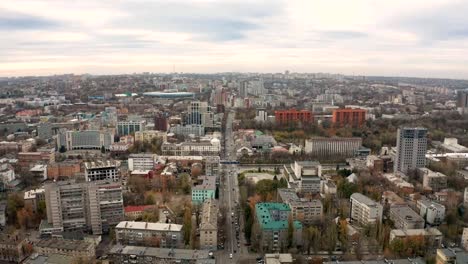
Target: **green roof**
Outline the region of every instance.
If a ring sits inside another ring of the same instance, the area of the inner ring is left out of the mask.
[[[259,130],[255,130],[255,135],[257,136],[264,135],[264,133],[263,132]]]
[[[279,230],[288,228],[288,220],[284,220],[278,221],[272,216],[271,211],[283,211],[290,212],[290,206],[284,203],[257,203],[255,206],[257,219],[262,229],[273,230]],[[302,229],[302,224],[298,221],[294,221],[294,225],[295,229]]]

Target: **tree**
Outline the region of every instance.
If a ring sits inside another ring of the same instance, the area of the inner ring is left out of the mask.
[[[148,194],[145,199],[145,204],[150,205],[152,205],[156,203],[154,196],[152,194]]]
[[[17,217],[17,213],[20,209],[24,207],[24,201],[22,197],[17,193],[13,193],[8,196],[7,203],[7,207],[8,219],[10,224],[18,224]]]
[[[184,241],[186,245],[189,245],[191,240],[192,219],[191,205],[186,203],[185,208],[183,220],[183,229]]]
[[[66,147],[63,145],[61,145],[59,149],[60,154],[61,153],[65,153],[66,151]]]
[[[101,152],[102,154],[106,153],[106,150],[104,146],[101,146]]]
[[[288,248],[289,248],[293,247],[294,241],[294,220],[293,222],[292,214],[289,214],[288,219]]]
[[[185,194],[190,194],[191,192],[191,183],[190,176],[187,174],[181,174],[180,176],[179,174],[178,184],[178,188]]]

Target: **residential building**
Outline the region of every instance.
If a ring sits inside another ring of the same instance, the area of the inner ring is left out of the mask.
[[[170,128],[170,132],[175,134],[176,135],[187,136],[192,135],[195,137],[200,137],[205,135],[205,129],[203,125],[194,124],[188,125],[184,125],[178,124]]]
[[[354,157],[359,149],[361,148],[362,142],[362,138],[358,137],[352,137],[348,138],[338,137],[327,138],[321,137],[315,137],[306,140],[304,149],[305,153],[320,157]]]
[[[136,222],[127,221],[121,221],[115,228],[117,242],[124,245],[128,245],[149,246],[167,248],[183,248],[184,244],[183,240],[182,225],[167,223]]]
[[[268,117],[268,113],[267,113],[266,109],[262,108],[258,108],[257,110],[256,108],[256,115],[255,120],[258,122],[263,122],[267,121]]]
[[[112,160],[103,161],[97,160],[92,162],[85,162],[84,166],[85,170],[85,177],[86,181],[96,181],[105,180],[118,181],[120,178],[119,165],[117,161],[110,161]]]
[[[216,200],[212,199],[206,199],[203,203],[201,214],[200,224],[199,228],[200,234],[200,249],[213,250],[217,250],[218,222],[218,218],[219,208]]]
[[[200,155],[205,156],[203,155],[212,156],[218,156],[221,150],[221,147],[219,139],[215,138],[208,142],[193,142],[171,143],[163,143],[161,147],[163,155],[178,156]]]
[[[11,234],[7,234],[4,232],[0,232],[0,262],[5,263],[20,263],[31,253],[25,248],[28,244],[26,238],[22,235],[18,233]]]
[[[323,207],[322,202],[318,199],[309,199],[299,198],[294,189],[278,189],[278,195],[281,201],[286,204],[290,207],[293,220],[296,220],[306,225],[309,225],[317,222],[321,220],[323,216]]]
[[[239,84],[239,94],[240,98],[246,98],[248,95],[248,81],[240,81]]]
[[[428,199],[421,199],[417,201],[417,206],[420,210],[420,216],[424,218],[427,224],[434,226],[435,225],[441,225],[445,218],[445,210],[446,212],[445,206],[436,202],[427,200]]]
[[[464,191],[464,197],[463,201],[464,205],[468,207],[468,187],[466,187]]]
[[[255,220],[258,224],[260,228],[260,244],[263,248],[263,251],[270,252],[276,252],[276,251],[288,248],[288,235],[289,217],[291,213],[290,207],[284,203],[257,203],[255,206],[255,214],[256,212]],[[298,220],[293,220],[293,244],[298,245],[302,245],[302,225]]]
[[[55,238],[50,238],[46,239],[42,239],[38,241],[34,244],[34,251],[39,254],[60,254],[82,259],[86,262],[94,260],[96,256],[95,245],[91,242],[83,240],[74,240]]]
[[[368,112],[364,109],[348,108],[344,108],[346,109],[336,109],[332,111],[332,123],[338,126],[343,126],[360,127],[365,123],[366,117],[366,112]]]
[[[425,158],[427,147],[427,128],[410,128],[406,127],[404,128],[399,128],[397,134],[397,149],[394,166],[394,172],[400,172],[406,174],[410,170],[414,170],[425,166]]]
[[[32,167],[37,164],[47,164],[55,161],[55,149],[53,148],[41,148],[34,152],[22,152],[18,153],[18,166],[23,170],[27,169],[28,170]]]
[[[27,191],[24,194],[24,202],[25,206],[32,208],[33,212],[36,213],[38,209],[41,202],[45,202],[45,189],[43,188],[38,188],[40,189],[35,189]]]
[[[314,119],[312,112],[307,110],[301,110],[291,109],[289,110],[281,110],[275,111],[275,122],[279,124],[285,124],[299,122],[305,124],[313,123]]]
[[[71,178],[75,176],[77,174],[81,173],[81,161],[79,161],[67,160],[69,161],[55,162],[48,164],[47,169],[47,178],[53,180],[57,180],[61,178]]]
[[[2,163],[1,165],[0,163],[0,184],[3,184],[3,186],[7,187],[16,179],[16,175],[14,169],[14,167],[10,164],[6,163]]]
[[[156,156],[155,154],[145,153],[141,153],[139,154],[130,154],[128,160],[128,169],[131,171],[138,170],[143,171],[147,171],[154,170],[156,163]]]
[[[350,217],[352,221],[360,225],[365,226],[371,224],[381,223],[382,219],[383,209],[382,205],[363,195],[359,193],[353,193],[350,198],[351,202],[351,215]]]
[[[193,186],[191,191],[192,193],[192,202],[200,204],[201,203],[208,199],[215,199],[216,187],[217,189],[216,182],[216,177],[210,176],[201,176],[197,179],[202,182],[201,183],[197,185]]]
[[[146,130],[144,131],[137,131],[134,133],[135,141],[139,141],[142,142],[146,141],[147,142],[151,142],[155,139],[161,140],[162,142],[166,142],[167,140],[167,133],[166,131],[152,130]]]
[[[395,205],[390,207],[390,213],[389,215],[394,224],[395,228],[404,230],[411,229],[420,229],[424,228],[425,224],[424,220],[419,214],[412,210],[409,206],[405,205]]]
[[[101,234],[112,226],[123,220],[124,215],[123,206],[122,188],[119,183],[97,182],[93,182],[75,183],[71,181],[60,181],[51,183],[45,185],[45,197],[47,212],[47,222],[50,224],[50,228],[59,229],[66,231],[82,231],[91,230],[93,234]]]
[[[118,119],[118,115],[117,108],[115,107],[105,107],[105,109],[102,113],[101,111],[101,122],[103,126],[115,127],[117,123]]]
[[[339,263],[346,264],[389,264],[387,263],[391,262],[394,264],[426,264],[425,260],[419,257],[415,258],[394,259],[389,260],[385,258],[381,260],[364,260],[356,261],[352,260],[348,261],[339,261]],[[323,262],[323,264],[336,264],[336,261],[325,261],[327,262]]]
[[[442,242],[443,236],[439,230],[435,228],[429,228],[425,229],[409,229],[405,230],[399,229],[395,229],[391,230],[390,235],[389,242],[391,242],[395,239],[402,239],[419,237],[423,237],[427,244],[426,244],[429,249],[435,249],[440,247]]]
[[[163,263],[197,263],[201,264],[205,263],[210,264],[215,264],[211,258],[208,250],[198,250],[165,248],[133,246],[115,245],[109,250],[109,258],[110,262],[115,264],[134,263],[144,264]]]
[[[419,168],[418,170],[418,174],[423,176],[423,187],[432,191],[437,192],[443,189],[447,189],[447,176],[439,172],[435,172],[427,168]]]
[[[120,136],[130,135],[135,133],[138,131],[144,131],[146,122],[143,120],[129,120],[127,121],[118,121],[117,124],[117,134]]]
[[[109,150],[111,145],[114,141],[114,137],[113,133],[109,131],[91,130],[78,131],[62,130],[57,137],[57,146],[59,150],[62,146],[66,150],[94,149],[98,150],[103,147],[107,150]]]

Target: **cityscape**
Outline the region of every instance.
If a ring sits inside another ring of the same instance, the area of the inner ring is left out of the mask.
[[[460,1],[372,1],[368,0],[254,1],[183,0],[171,1],[79,1],[25,0],[0,3],[0,102],[0,263],[37,264],[219,264],[238,263],[273,264],[468,264],[468,74],[466,70],[468,5]]]

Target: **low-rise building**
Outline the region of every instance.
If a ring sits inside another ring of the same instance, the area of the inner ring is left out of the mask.
[[[81,161],[74,161],[68,160],[70,161],[56,162],[55,162],[48,164],[47,171],[47,178],[53,180],[58,180],[61,178],[71,178],[75,176],[77,174],[81,172]]]
[[[423,187],[431,190],[435,192],[439,191],[443,189],[447,188],[447,176],[439,172],[435,172],[429,169],[425,168],[420,168],[419,167],[418,172],[423,178]]]
[[[156,162],[156,156],[155,154],[145,153],[140,153],[138,154],[130,154],[128,160],[128,169],[131,171],[137,170],[146,171],[152,170],[155,168]]]
[[[409,229],[405,230],[399,229],[395,229],[391,230],[390,234],[390,238],[389,241],[391,242],[395,239],[402,239],[418,237],[423,237],[427,243],[426,245],[431,249],[435,249],[440,247],[442,242],[443,235],[442,234],[438,229],[434,228],[430,228],[426,229]]]
[[[106,160],[108,161],[99,161],[87,162],[84,164],[85,170],[85,177],[86,181],[93,181],[106,180],[117,181],[120,179],[119,166],[118,162],[114,161]]]
[[[323,216],[323,207],[322,202],[318,199],[302,199],[298,197],[294,189],[278,189],[278,195],[281,201],[286,204],[291,208],[291,214],[294,220],[296,220],[304,224],[309,225],[317,222],[321,220]]]
[[[436,264],[455,264],[468,263],[468,252],[464,252],[464,251],[458,248],[439,248],[441,249],[437,249],[436,256]]]
[[[294,261],[293,256],[289,253],[276,253],[272,254],[265,254],[265,264],[285,264],[294,263]]]
[[[153,205],[141,205],[139,206],[126,206],[124,209],[124,214],[126,219],[131,220],[135,220],[141,217],[145,211],[154,210],[154,209],[159,210]]]
[[[190,142],[174,143],[170,143],[166,142],[161,145],[162,155],[182,156],[195,155],[199,155],[218,156],[221,150],[220,139],[214,138],[208,142],[204,141],[200,142]]]
[[[35,189],[27,191],[24,194],[24,202],[25,206],[32,208],[33,212],[37,212],[40,202],[43,202],[45,206],[45,189],[43,188],[38,188],[40,189]]]
[[[351,202],[351,213],[350,220],[360,225],[367,226],[365,225],[374,224],[381,223],[382,219],[383,209],[382,205],[363,195],[359,193],[353,193],[350,198]]]
[[[269,252],[285,249],[288,247],[288,234],[289,218],[291,211],[290,207],[284,203],[258,203],[255,205],[256,221],[260,228],[260,245],[262,245],[264,251]],[[293,244],[298,245],[302,245],[302,224],[298,221],[292,221],[294,231],[293,236]]]
[[[165,131],[151,130],[148,130],[144,131],[139,131],[135,132],[135,141],[146,142],[151,142],[155,139],[161,140],[161,142],[166,142],[167,140],[167,134]]]
[[[397,205],[390,207],[390,218],[394,223],[395,228],[404,230],[411,229],[420,229],[424,228],[425,223],[423,218],[409,207],[410,206],[404,205]]]
[[[148,247],[132,246],[114,245],[109,252],[109,258],[111,263],[119,264],[130,263],[148,264],[159,263],[203,263],[214,264],[213,259],[210,258],[209,250],[200,250],[180,249],[166,248]]]
[[[33,251],[28,248],[28,244],[24,236],[18,233],[12,234],[7,234],[0,231],[0,262],[11,263],[20,263]]]
[[[200,248],[208,250],[217,250],[218,223],[218,216],[219,208],[216,200],[212,199],[208,199],[204,201],[202,208],[199,231],[200,229]]]
[[[148,246],[168,248],[182,248],[184,245],[183,240],[182,225],[167,223],[134,222],[126,221],[122,221],[115,227],[116,239],[119,243],[126,245],[131,245]]]
[[[461,244],[462,248],[466,251],[468,251],[468,228],[463,228],[463,231],[461,240]]]
[[[439,225],[444,221],[445,217],[445,206],[441,204],[425,199],[421,199],[417,201],[417,206],[420,210],[420,216],[424,218],[425,219],[427,224],[432,225]]]
[[[54,238],[50,238],[46,239],[42,239],[38,241],[34,244],[34,249],[36,253],[43,254],[61,254],[77,258],[81,258],[85,261],[90,261],[95,259],[95,245],[91,242],[83,240],[74,240]]]
[[[202,176],[197,178],[202,182],[200,184],[193,186],[191,191],[192,197],[192,202],[200,204],[201,203],[208,199],[215,199],[216,188],[216,177],[210,176]]]
[[[0,201],[0,228],[4,227],[6,226],[6,222],[7,218],[6,215],[7,205],[6,201]]]
[[[318,137],[314,137],[305,141],[305,145],[304,149],[305,153],[310,154],[315,156],[326,157],[354,157],[357,151],[362,145],[362,138],[358,137],[343,138],[339,137],[328,138]]]

